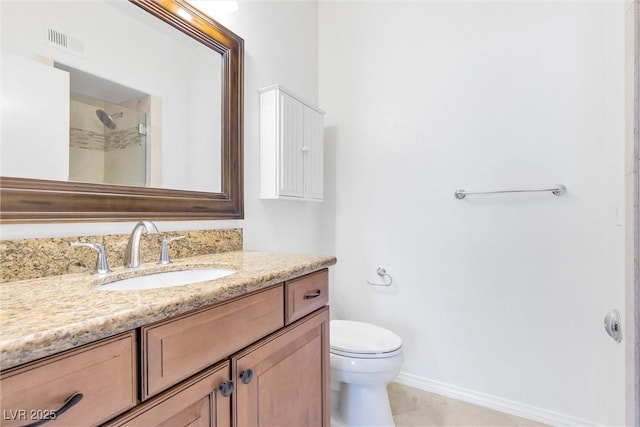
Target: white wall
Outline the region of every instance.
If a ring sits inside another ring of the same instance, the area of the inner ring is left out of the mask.
[[[613,307],[623,310],[624,230],[622,222],[624,178],[623,50],[624,7],[623,2],[435,2],[322,2],[320,6],[320,104],[325,110],[326,142],[335,170],[335,252],[339,261],[333,272],[331,288],[333,316],[373,322],[394,330],[403,338],[406,358],[401,378],[407,382],[555,423],[623,425],[624,421],[624,347],[604,335],[602,316]],[[470,190],[546,187],[561,183],[569,188],[563,198],[547,194],[497,195],[456,200],[452,193],[459,188]],[[370,288],[365,280],[376,280],[375,267],[383,265],[395,280],[392,288]]]

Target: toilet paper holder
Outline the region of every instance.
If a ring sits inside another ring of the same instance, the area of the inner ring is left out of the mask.
[[[370,281],[367,281],[368,284],[374,286],[382,286],[387,287],[391,285],[393,280],[391,276],[386,272],[385,268],[381,267],[378,267],[376,271],[377,275],[381,277],[382,279],[382,283],[374,283]]]

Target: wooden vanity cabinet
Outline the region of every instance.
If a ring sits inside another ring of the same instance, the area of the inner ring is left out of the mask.
[[[217,427],[292,426],[330,426],[329,341],[328,270],[324,269],[228,301],[156,323],[1,373],[3,426],[26,425],[36,420],[30,411],[59,409],[69,397],[81,392],[84,396],[76,404],[47,425],[98,425],[107,421],[106,426],[213,426]]]
[[[136,408],[123,419],[131,421],[112,425],[198,425],[250,427],[261,426],[330,426],[330,393],[328,279],[328,269],[323,269],[285,282],[279,285],[209,308],[141,328],[141,348],[142,398],[156,394],[161,390],[172,387],[141,405],[155,408],[168,399],[174,402],[175,414],[185,415],[192,424],[178,422],[173,410],[166,410],[157,418],[136,419],[135,414],[152,417],[150,410]],[[201,386],[196,377],[174,386],[182,378],[220,361],[231,366],[231,372],[221,375]],[[233,392],[230,398],[221,397],[219,386],[228,381],[233,382]],[[160,424],[158,419],[171,419],[171,424]],[[198,387],[198,392],[190,392],[191,387]],[[203,415],[209,407],[209,419]],[[226,405],[227,415],[222,414]],[[178,395],[175,388],[182,390]]]
[[[330,370],[328,349],[329,343],[329,308],[325,307],[306,318],[289,326],[241,352],[232,358],[232,369],[235,386],[233,406],[235,425],[240,427],[259,426],[289,426],[293,427],[310,426],[330,426],[330,411],[329,397],[330,391],[329,374]]]
[[[263,339],[234,355],[229,359],[150,399],[107,425],[108,427],[159,426],[226,427],[230,426],[245,427],[266,426],[317,427],[330,425],[329,380],[329,359],[327,349],[329,344],[329,308],[325,307],[305,318]],[[228,383],[231,378],[233,383],[233,391],[230,396],[223,396],[221,384]]]
[[[286,297],[285,312],[285,324],[289,324],[322,307],[328,304],[328,270],[324,269],[319,271],[297,278],[285,282],[285,293]]]
[[[52,356],[2,373],[0,383],[2,395],[1,401],[3,426],[22,426],[41,421],[46,417],[54,418],[47,422],[47,426],[94,426],[106,421],[137,404],[136,391],[136,354],[135,335],[133,331]],[[57,415],[51,413],[64,406],[68,408]]]
[[[143,400],[216,363],[284,326],[283,313],[284,302],[283,287],[280,285],[269,289],[253,293],[241,298],[141,328],[141,360],[142,396]]]
[[[202,427],[231,427],[231,398],[220,390],[220,385],[228,381],[230,374],[229,362],[226,361],[212,367],[174,387],[170,390],[143,403],[127,413],[105,425],[109,427],[123,426],[130,427],[164,426],[169,427],[181,426]]]

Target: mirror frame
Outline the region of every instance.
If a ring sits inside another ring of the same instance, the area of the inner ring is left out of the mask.
[[[166,220],[215,220],[244,218],[243,157],[243,100],[244,40],[182,0],[129,0],[129,1],[222,55],[222,118],[221,193],[216,193],[71,182],[5,177],[0,177],[0,223],[81,222],[126,221],[145,219]],[[188,22],[178,14],[186,11],[193,17]]]

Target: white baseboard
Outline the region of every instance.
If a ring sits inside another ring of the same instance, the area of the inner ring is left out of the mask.
[[[394,381],[398,383],[459,400],[471,403],[505,413],[539,422],[553,426],[596,426],[601,425],[596,423],[582,419],[513,401],[444,383],[403,372],[401,372]]]

